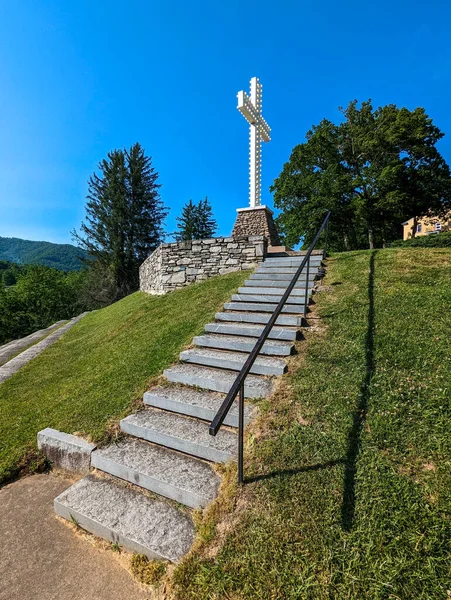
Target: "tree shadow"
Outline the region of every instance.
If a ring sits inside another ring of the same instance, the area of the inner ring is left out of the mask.
[[[315,471],[345,463],[345,459],[342,458],[338,459],[332,460],[322,463],[318,463],[313,465],[309,465],[293,469],[278,470],[265,474],[257,475],[253,477],[246,477],[246,483],[253,483],[258,481],[271,479],[280,476],[292,476],[297,474],[311,471]]]
[[[370,270],[368,280],[368,297],[369,301],[368,316],[368,324],[365,339],[366,368],[364,378],[360,387],[358,401],[353,417],[352,425],[348,434],[348,448],[345,463],[344,484],[341,514],[341,523],[344,530],[350,531],[354,522],[355,512],[355,493],[357,462],[361,447],[361,435],[365,423],[370,397],[370,383],[375,370],[374,341],[375,316],[374,311],[374,288],[375,258],[378,250],[371,252],[370,263]]]

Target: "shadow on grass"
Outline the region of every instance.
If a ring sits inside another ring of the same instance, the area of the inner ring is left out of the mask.
[[[365,341],[366,365],[365,376],[360,387],[358,403],[354,414],[351,428],[348,434],[348,448],[345,463],[343,498],[341,512],[341,522],[344,530],[350,531],[354,522],[355,512],[355,491],[357,462],[361,447],[361,434],[365,423],[370,397],[370,383],[375,370],[374,345],[374,325],[375,321],[374,308],[374,288],[375,258],[378,251],[372,251],[370,258],[370,269],[368,281],[368,297],[369,301],[368,316],[368,323]]]
[[[258,481],[271,479],[277,477],[291,476],[306,472],[312,471],[316,471],[327,468],[333,467],[345,463],[345,459],[337,459],[324,462],[292,469],[281,470],[277,470],[269,473],[246,478],[246,483],[253,483]]]

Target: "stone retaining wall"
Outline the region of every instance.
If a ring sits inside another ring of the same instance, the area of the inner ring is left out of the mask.
[[[267,240],[263,235],[253,236],[226,237],[161,244],[144,262],[140,268],[140,290],[150,294],[163,294],[196,282],[204,280],[209,277],[235,271],[254,268],[258,264],[263,261],[267,250]]]

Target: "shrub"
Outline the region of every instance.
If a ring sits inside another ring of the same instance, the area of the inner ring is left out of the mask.
[[[418,237],[403,241],[404,240],[397,240],[391,243],[389,247],[421,247],[440,248],[451,247],[451,232],[442,232],[444,233],[434,234]]]

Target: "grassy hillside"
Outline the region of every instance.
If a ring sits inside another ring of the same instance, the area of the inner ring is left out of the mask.
[[[451,347],[451,249],[412,249],[348,252],[329,260],[325,292],[317,295],[316,313],[322,317],[299,345],[300,356],[294,358],[290,374],[273,399],[262,404],[262,416],[247,435],[245,474],[251,481],[233,500],[233,485],[226,489],[218,505],[205,516],[197,549],[176,569],[175,582],[179,599],[206,600],[211,598],[270,599],[354,599],[443,600],[451,595]],[[221,515],[221,505],[233,510]]]
[[[67,271],[77,270],[83,266],[80,257],[86,257],[85,251],[69,244],[57,244],[46,242],[25,240],[17,238],[10,238],[0,237],[0,260],[3,260],[19,264],[39,264]]]
[[[136,293],[106,308],[90,314],[65,334],[61,339],[24,367],[13,377],[0,385],[0,483],[17,473],[18,466],[35,447],[37,432],[42,428],[51,427],[67,432],[83,432],[98,440],[102,438],[110,421],[115,422],[124,415],[135,400],[140,399],[150,380],[177,359],[182,346],[190,343],[193,336],[201,332],[205,323],[211,320],[216,312],[246,278],[247,271],[217,277],[161,297],[154,297],[141,293]]]

